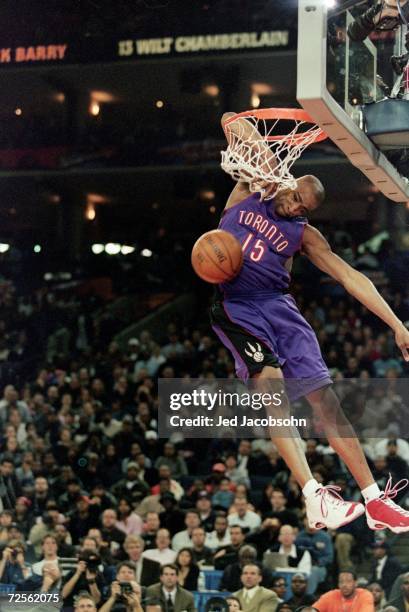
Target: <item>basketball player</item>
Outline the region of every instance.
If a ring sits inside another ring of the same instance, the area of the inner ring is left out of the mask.
[[[304,385],[291,399],[305,396],[322,425],[330,444],[349,468],[362,492],[366,507],[359,503],[345,501],[330,487],[322,487],[313,477],[305,457],[300,436],[273,438],[276,447],[303,490],[309,526],[316,528],[337,528],[350,522],[365,512],[369,527],[373,529],[389,528],[396,533],[409,531],[409,514],[392,501],[404,484],[398,483],[392,488],[390,480],[384,492],[380,491],[374,480],[359,442],[341,407],[338,399],[331,387],[331,379],[313,330],[300,313],[292,296],[287,293],[292,257],[300,251],[321,270],[343,285],[346,291],[379,317],[393,330],[396,342],[405,360],[409,361],[409,332],[380,295],[371,281],[336,255],[320,232],[308,223],[307,216],[324,201],[324,188],[316,177],[309,175],[298,178],[296,189],[281,189],[273,199],[265,199],[275,185],[259,184],[261,193],[252,193],[246,183],[238,182],[228,200],[218,228],[232,233],[242,245],[244,257],[243,267],[237,277],[220,285],[220,297],[212,304],[211,319],[213,329],[234,356],[237,376],[244,380],[255,377],[257,385],[283,378],[296,379]],[[244,118],[225,126],[226,121],[234,113],[223,114],[222,123],[227,137],[247,130],[256,148],[264,147],[262,163],[272,163],[273,153],[253,127]],[[337,427],[342,427],[342,438]]]

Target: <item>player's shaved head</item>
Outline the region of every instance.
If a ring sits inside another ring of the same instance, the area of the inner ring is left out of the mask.
[[[313,175],[306,175],[297,179],[297,185],[303,188],[303,187],[311,189],[314,194],[317,201],[317,207],[324,202],[325,196],[325,190],[321,182],[318,178]]]
[[[290,218],[299,216],[306,217],[320,205],[324,201],[325,195],[325,190],[320,180],[316,177],[312,175],[306,175],[297,179],[297,184],[295,189],[280,189],[274,199],[275,203],[275,211],[281,216]]]

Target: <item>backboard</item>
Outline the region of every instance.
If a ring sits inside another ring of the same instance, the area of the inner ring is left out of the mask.
[[[395,202],[409,202],[409,181],[398,173],[396,168],[365,134],[360,105],[382,100],[392,89],[398,77],[393,72],[389,57],[405,52],[403,26],[393,31],[375,32],[361,42],[353,42],[347,35],[347,27],[374,3],[370,0],[349,0],[331,2],[327,0],[299,0],[297,96],[298,101],[349,159],[354,166],[358,167],[383,194]]]

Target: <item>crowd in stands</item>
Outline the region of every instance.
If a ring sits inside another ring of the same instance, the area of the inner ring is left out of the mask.
[[[145,330],[122,347],[112,339],[114,328],[84,345],[75,341],[66,354],[53,354],[16,385],[6,384],[0,402],[0,540],[1,546],[0,581],[20,593],[57,594],[63,610],[177,612],[197,610],[197,593],[206,592],[206,572],[215,571],[218,591],[232,611],[250,612],[299,609],[336,610],[407,610],[409,603],[409,567],[393,556],[394,541],[372,533],[361,518],[334,533],[313,530],[307,524],[301,492],[272,443],[265,439],[192,439],[176,434],[166,441],[157,435],[158,403],[156,384],[158,377],[233,378],[235,367],[227,350],[219,344],[205,322],[198,321],[196,327],[171,323],[162,337]],[[409,447],[394,416],[394,407],[406,367],[394,344],[392,334],[364,308],[330,285],[321,284],[318,293],[302,294],[296,283],[294,289],[303,312],[315,329],[334,380],[387,378],[392,386],[374,392],[373,402],[381,408],[377,435],[365,439],[365,450],[377,482],[383,489],[390,473],[395,480],[408,477]],[[31,350],[24,338],[30,325],[47,337],[48,328],[42,329],[41,316],[58,327],[55,302],[41,307],[41,293],[31,302],[17,297],[12,285],[3,285],[0,318],[3,323],[4,360]],[[345,497],[359,499],[359,490],[343,464],[324,440],[316,438],[305,440],[306,457],[318,482],[338,485]],[[409,297],[385,284],[385,294],[402,320],[409,320]],[[280,564],[288,568],[282,573],[273,571]],[[374,264],[368,253],[363,265]],[[359,607],[351,608],[351,601],[359,601]],[[406,505],[403,491],[400,503]]]

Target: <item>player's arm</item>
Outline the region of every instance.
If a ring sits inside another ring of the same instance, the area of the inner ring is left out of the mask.
[[[318,230],[308,225],[304,233],[302,248],[304,254],[321,270],[343,285],[346,291],[354,297],[381,319],[394,331],[396,343],[399,347],[405,360],[409,362],[409,332],[379,293],[372,282],[363,274],[353,268],[333,252],[329,244]]]
[[[237,120],[226,125],[227,121],[237,113],[228,112],[223,114],[221,122],[228,144],[231,144],[232,140],[235,136],[252,142],[253,149],[264,158],[264,163],[275,164],[275,159],[273,153],[265,143],[261,135],[251,122],[243,118]],[[247,182],[239,181],[232,191],[227,201],[225,208],[229,208],[250,196],[251,192]],[[265,196],[276,186],[274,184],[270,186],[266,185],[267,190]]]

